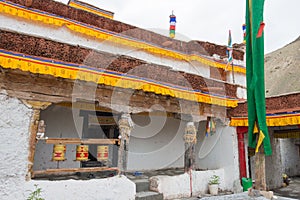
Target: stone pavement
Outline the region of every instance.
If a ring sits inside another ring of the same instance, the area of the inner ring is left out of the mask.
[[[286,187],[279,188],[274,190],[274,194],[277,195],[282,196],[289,197],[293,198],[298,199],[300,200],[300,177],[292,177],[289,185]]]
[[[175,199],[174,200],[208,200],[269,200],[269,199],[262,197],[252,197],[248,196],[248,192],[245,192],[241,193],[235,194],[220,196],[203,197],[199,198],[193,197],[189,198]],[[272,199],[276,200],[296,200],[292,198],[280,197],[275,195],[277,197]]]
[[[300,200],[300,177],[292,177],[289,186],[280,188],[273,190],[275,198],[272,199],[277,200]],[[210,196],[212,197],[205,196],[197,198],[195,197],[187,198],[183,198],[179,200],[200,200],[198,199],[205,200],[268,200],[267,198],[261,197],[257,197],[253,198],[248,196],[248,192],[243,192],[243,193],[227,195],[217,196]]]
[[[272,198],[275,200],[300,200],[300,177],[292,177],[289,186],[273,190],[274,194],[277,198]],[[244,192],[242,193],[237,194],[233,194],[214,196],[204,195],[201,197],[193,197],[189,198],[173,199],[176,200],[200,200],[198,199],[205,200],[269,200],[269,199],[262,197],[252,197],[248,196],[248,192]],[[184,170],[180,168],[175,168],[177,169],[168,169],[152,171],[143,172],[143,173],[138,175],[134,175],[131,173],[127,173],[126,176],[132,180],[147,179],[150,177],[157,175],[168,175],[170,176],[175,175],[179,175],[184,173]]]

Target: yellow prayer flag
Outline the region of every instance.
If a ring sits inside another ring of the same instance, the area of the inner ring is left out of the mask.
[[[255,121],[253,133],[255,134],[259,132],[258,127],[256,122]]]
[[[259,149],[259,148],[261,145],[265,137],[264,133],[261,131],[260,131],[258,140],[255,152],[257,153]]]

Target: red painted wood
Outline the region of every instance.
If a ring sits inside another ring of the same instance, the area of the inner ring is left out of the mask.
[[[238,140],[239,158],[239,162],[240,178],[245,177],[247,177],[246,161],[245,150],[244,134],[247,132],[247,127],[245,128],[241,127],[237,127]]]

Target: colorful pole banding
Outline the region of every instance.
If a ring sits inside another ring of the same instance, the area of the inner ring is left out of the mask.
[[[226,54],[227,52],[228,60],[228,64],[231,64],[233,61],[233,55],[232,57],[233,52],[232,41],[231,30],[229,30],[228,44]]]
[[[176,24],[176,17],[173,13],[172,11],[172,14],[168,17],[170,17],[170,33],[169,31],[170,38],[175,38],[175,34]]]
[[[246,44],[246,24],[244,24],[242,25],[243,35],[243,43]]]
[[[222,62],[222,60],[215,60],[207,57],[194,54],[179,52],[157,46],[135,38],[124,37],[111,31],[105,30],[98,27],[93,26],[76,21],[68,19],[68,18],[45,12],[38,10],[32,9],[4,0],[0,0],[0,13],[4,13],[23,18],[48,24],[54,25],[60,27],[65,26],[72,31],[94,37],[101,40],[105,40],[117,44],[121,44],[125,46],[141,49],[152,54],[164,56],[169,57],[180,60],[192,61],[196,61],[209,66],[223,69],[227,69],[227,63]],[[246,74],[246,67],[239,65],[235,65],[235,72]]]

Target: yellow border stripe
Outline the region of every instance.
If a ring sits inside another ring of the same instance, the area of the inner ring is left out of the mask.
[[[85,66],[81,66],[74,64],[69,64],[61,62],[58,65],[50,60],[37,58],[38,57],[28,56],[22,54],[18,54],[1,50],[0,53],[0,65],[5,68],[14,69],[19,69],[23,71],[28,71],[37,74],[43,74],[75,80],[76,79],[98,83],[115,87],[128,88],[142,90],[146,92],[153,92],[157,94],[166,95],[187,100],[216,105],[230,107],[237,107],[238,99],[230,99],[225,97],[221,97],[203,93],[195,91],[175,85],[158,83],[149,79],[148,81],[144,79],[127,75],[112,71],[95,69]]]
[[[24,8],[17,5],[13,5],[6,2],[0,2],[0,12],[1,12],[17,16],[36,21],[39,21],[48,24],[52,24],[58,26],[66,25],[70,29],[76,32],[84,34],[90,36],[95,37],[101,40],[106,40],[110,42],[138,49],[141,49],[147,52],[158,55],[163,56],[169,57],[180,60],[184,60],[189,62],[193,61],[197,61],[203,64],[218,68],[224,69],[231,71],[232,68],[227,69],[227,64],[225,63],[217,62],[207,58],[194,54],[186,54],[175,51],[170,50],[159,47],[143,42],[128,38],[123,37],[114,33],[100,29],[100,28],[85,24],[78,23],[73,20],[69,20],[61,17],[56,17],[47,13],[42,13],[37,10],[28,10],[28,8]],[[235,65],[233,70],[237,72],[246,74],[246,68],[241,66]]]
[[[270,126],[282,126],[295,125],[299,125],[300,123],[300,113],[296,113],[298,114],[286,114],[280,115],[268,116],[266,117],[267,125]],[[248,118],[246,117],[233,117],[230,122],[230,126],[248,126]]]

